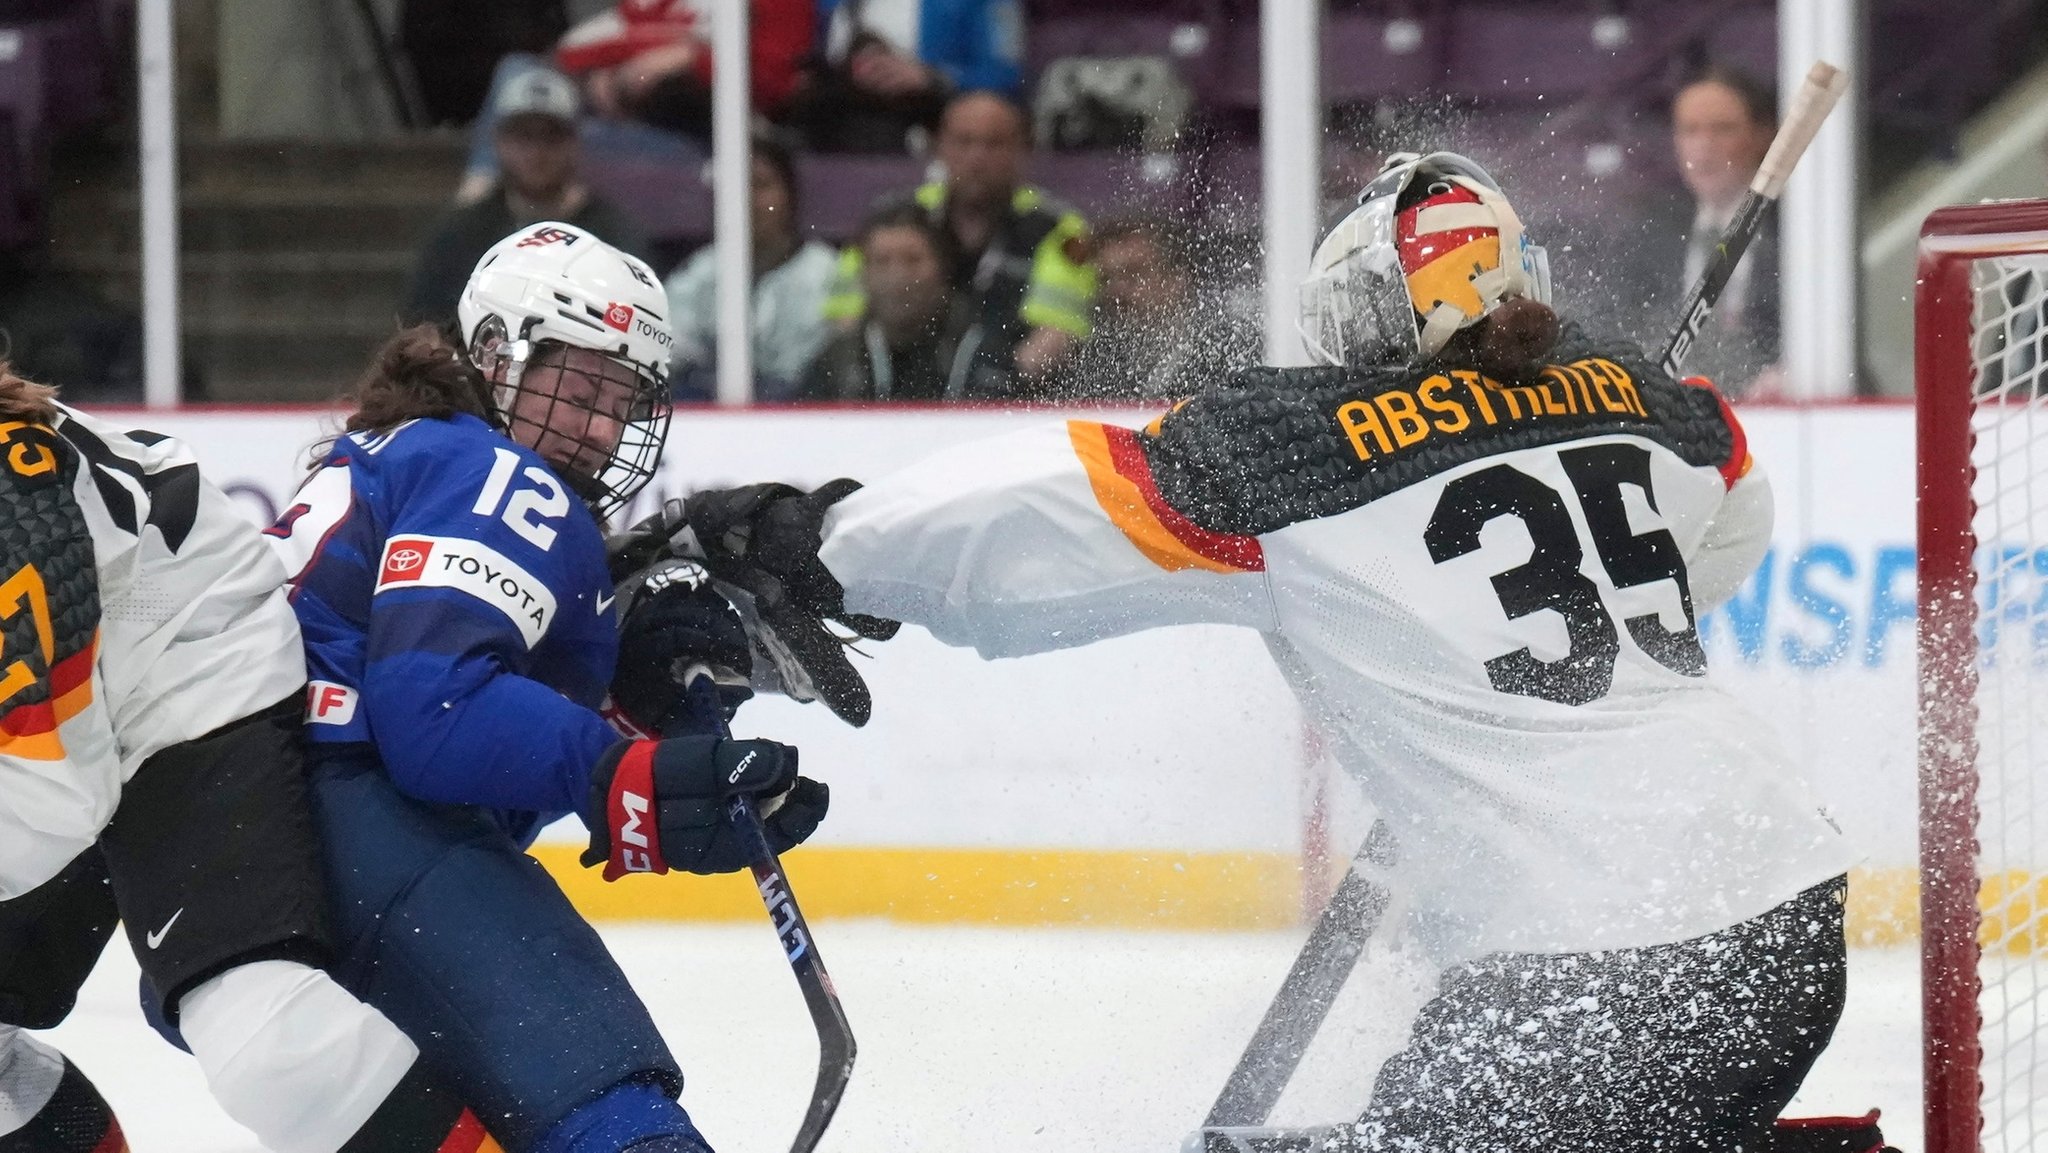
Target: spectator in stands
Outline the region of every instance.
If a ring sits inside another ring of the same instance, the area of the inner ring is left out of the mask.
[[[914,135],[927,135],[936,128],[946,104],[957,92],[984,89],[1016,99],[1022,91],[1023,21],[1019,0],[898,0],[889,4],[864,0],[818,0],[824,41],[791,108],[790,122],[804,133],[809,148],[826,151],[922,151]]]
[[[1008,381],[1000,365],[988,355],[991,333],[972,300],[955,289],[947,270],[956,259],[951,236],[917,204],[895,204],[879,210],[865,222],[855,241],[865,256],[859,270],[864,311],[854,326],[836,333],[814,365],[803,394],[809,400],[953,400],[1000,397],[1008,393]]]
[[[789,151],[770,138],[757,134],[752,142],[751,217],[754,288],[752,296],[752,357],[757,400],[792,400],[831,331],[822,309],[835,275],[838,254],[822,241],[804,239],[799,230],[796,171]],[[676,342],[671,378],[679,397],[707,400],[715,391],[709,383],[716,343],[718,285],[715,252],[707,244],[665,281]]]
[[[624,251],[645,258],[647,247],[642,231],[621,212],[585,186],[579,177],[578,102],[575,85],[555,72],[534,69],[501,88],[493,103],[495,154],[501,174],[475,202],[451,210],[437,224],[419,255],[400,314],[406,323],[453,321],[457,299],[477,261],[498,240],[530,223],[553,220],[581,226]]]
[[[1776,130],[1775,98],[1769,89],[1748,75],[1730,67],[1714,65],[1680,88],[1672,104],[1674,150],[1692,204],[1690,221],[1672,221],[1658,249],[1663,272],[1662,315],[1645,324],[1645,332],[1670,331],[1677,307],[1707,266]],[[1778,242],[1775,219],[1768,217],[1725,289],[1687,367],[1714,380],[1731,396],[1775,394],[1780,331]]]
[[[709,8],[705,0],[622,0],[572,27],[557,45],[551,65],[578,82],[591,117],[582,127],[587,138],[608,149],[658,148],[642,135],[647,126],[709,142],[712,62]],[[773,120],[782,116],[801,79],[801,66],[811,53],[816,19],[815,0],[749,0],[749,86],[754,114]],[[493,177],[492,124],[488,112],[472,126],[468,170],[457,200],[473,199]],[[500,60],[493,79],[494,93],[528,71],[551,66],[549,61],[515,53]]]
[[[1136,217],[1108,223],[1096,232],[1097,295],[1093,336],[1078,351],[1066,396],[1102,399],[1162,399],[1186,396],[1217,382],[1234,369],[1256,363],[1259,352],[1250,326],[1235,322],[1223,302],[1202,290],[1185,231],[1157,218]]]
[[[1090,239],[1080,214],[1044,192],[1020,182],[1030,143],[1028,117],[1022,108],[999,94],[977,91],[955,96],[942,117],[935,153],[944,176],[886,203],[915,207],[948,235],[952,254],[949,271],[953,287],[973,304],[988,335],[988,351],[1027,393],[1043,383],[1088,335],[1096,281]],[[837,285],[826,309],[829,317],[842,323],[862,314],[861,249],[856,245],[842,254]]]

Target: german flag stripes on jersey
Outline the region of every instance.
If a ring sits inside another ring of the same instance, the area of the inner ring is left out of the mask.
[[[304,682],[304,658],[297,627],[284,596],[282,567],[228,497],[201,479],[191,453],[176,440],[143,430],[124,430],[59,404],[54,422],[0,421],[0,759],[0,901],[21,894],[47,880],[96,840],[115,810],[123,785],[150,755],[260,711]]]
[[[941,642],[1014,657],[1175,624],[1230,624],[1257,630],[1326,742],[1413,851],[1402,853],[1405,886],[1439,955],[1642,947],[1703,936],[1760,914],[1841,873],[1851,861],[1839,833],[1807,798],[1775,737],[1708,676],[1696,615],[1731,595],[1765,555],[1772,517],[1767,477],[1750,460],[1739,422],[1709,385],[1670,380],[1636,348],[1598,343],[1569,328],[1550,365],[1527,380],[1501,381],[1436,367],[1248,369],[1138,429],[1069,421],[949,450],[866,482],[825,516],[819,556],[844,589],[846,608],[925,626]]]

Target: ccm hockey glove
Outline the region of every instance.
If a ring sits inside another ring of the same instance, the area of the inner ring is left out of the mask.
[[[853,642],[836,635],[824,622],[835,619],[859,638],[885,641],[901,627],[895,621],[845,611],[843,589],[818,557],[822,520],[830,506],[859,488],[859,483],[841,478],[808,493],[785,484],[764,484],[699,492],[685,501],[669,501],[662,512],[613,539],[607,549],[615,580],[667,555],[700,561],[746,620],[757,655],[765,659],[772,677],[756,674],[757,687],[779,690],[797,701],[823,700],[836,715],[857,727],[865,724],[871,713],[871,697],[844,651]]]
[[[753,671],[752,646],[745,621],[726,598],[713,589],[710,575],[696,562],[666,559],[649,566],[619,589],[620,635],[619,656],[609,694],[616,709],[641,735],[673,734],[684,710],[686,670],[698,664],[709,668],[718,684],[721,703],[727,721],[753,691],[747,686]]]
[[[727,802],[740,795],[762,798],[760,807],[769,845],[779,854],[806,840],[822,820],[830,803],[826,785],[797,775],[797,749],[765,739],[733,740],[695,735],[656,741],[623,741],[609,748],[593,768],[585,819],[592,841],[580,860],[587,867],[603,862],[607,882],[635,872],[665,873],[674,868],[705,875],[737,871],[748,865],[749,856],[726,816]]]

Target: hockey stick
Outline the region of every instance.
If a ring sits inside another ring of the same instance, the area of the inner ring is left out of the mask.
[[[1691,291],[1676,329],[1659,360],[1664,371],[1675,379],[1747,247],[1759,231],[1765,211],[1776,203],[1790,174],[1848,84],[1847,73],[1823,61],[1814,62],[1734,216],[1718,244],[1711,262]]]
[[[834,985],[816,949],[815,940],[787,882],[780,861],[767,840],[765,828],[751,798],[742,795],[729,802],[728,818],[748,849],[750,869],[804,998],[819,1039],[819,1069],[804,1119],[791,1147],[792,1153],[813,1153],[833,1117],[851,1077],[857,1045]],[[687,693],[693,714],[721,738],[731,738],[713,675],[699,664],[686,672]]]
[[[1384,913],[1387,896],[1360,869],[1374,851],[1373,838],[1385,831],[1378,823],[1327,906],[1200,1131],[1190,1137],[1185,1148],[1192,1153],[1286,1153],[1311,1147],[1320,1130],[1251,1129],[1264,1123]],[[1782,192],[1788,177],[1848,84],[1847,73],[1823,61],[1815,61],[1712,259],[1693,291],[1659,363],[1675,379],[1738,262],[1761,225],[1763,213]],[[1216,1132],[1225,1128],[1241,1128],[1237,1133]]]

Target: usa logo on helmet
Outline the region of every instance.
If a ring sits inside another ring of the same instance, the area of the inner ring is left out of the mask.
[[[613,302],[609,303],[602,319],[607,326],[621,332],[628,331],[632,322],[634,311],[633,306]]]
[[[539,247],[558,242],[570,246],[580,239],[580,235],[555,227],[542,227],[519,241],[516,247],[522,248]]]

